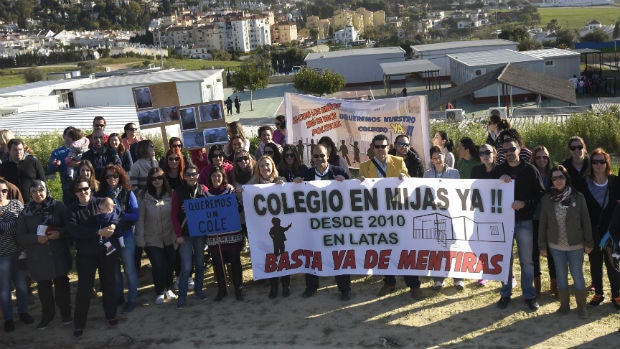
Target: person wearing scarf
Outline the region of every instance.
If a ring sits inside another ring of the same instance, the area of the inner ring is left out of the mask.
[[[226,278],[224,267],[224,263],[231,263],[232,280],[235,290],[235,298],[240,301],[243,300],[242,286],[242,267],[240,258],[240,254],[244,244],[244,236],[242,231],[235,231],[227,233],[210,235],[206,235],[206,243],[211,254],[215,277],[218,285],[218,292],[213,301],[220,301],[227,295]],[[228,183],[225,169],[219,166],[211,167],[207,186],[210,188],[206,193],[207,197],[214,197],[224,195],[235,194],[234,187]]]
[[[65,205],[51,197],[45,182],[35,179],[30,186],[30,201],[25,207],[18,218],[17,231],[17,238],[19,245],[25,249],[27,256],[27,265],[31,278],[36,281],[39,298],[41,302],[42,316],[37,329],[45,329],[55,316],[55,306],[59,308],[63,324],[71,324],[70,287],[68,273],[71,268],[72,262],[67,234],[64,228],[65,224]]]
[[[567,169],[561,165],[556,165],[551,170],[551,176],[552,186],[548,192],[541,200],[541,206],[538,242],[541,256],[547,256],[547,246],[554,259],[560,306],[556,313],[564,314],[569,312],[568,267],[574,282],[575,295],[579,317],[587,318],[587,312],[585,307],[587,292],[583,272],[584,253],[592,252],[593,243],[590,219],[584,195],[570,186],[570,179]]]
[[[190,236],[185,211],[184,204],[184,200],[206,197],[207,187],[198,183],[198,168],[191,164],[185,168],[184,179],[185,183],[173,192],[171,207],[171,216],[175,234],[176,234],[176,242],[179,246],[179,253],[181,261],[181,271],[178,277],[178,287],[179,291],[177,303],[177,309],[185,308],[188,288],[188,281],[192,268],[192,260],[195,271],[194,294],[198,300],[203,301],[207,298],[203,289],[205,268],[204,261],[205,236]]]

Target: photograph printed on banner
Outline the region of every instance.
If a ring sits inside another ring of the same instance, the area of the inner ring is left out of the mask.
[[[159,109],[152,109],[148,110],[144,110],[137,112],[139,124],[141,126],[152,125],[150,124],[160,123],[161,121]]]
[[[205,143],[204,140],[203,131],[201,130],[194,130],[192,131],[182,131],[182,136],[184,147],[189,148],[199,148],[204,147]]]
[[[215,120],[221,120],[223,113],[221,105],[219,102],[215,103],[206,104],[198,106],[199,116],[200,122],[207,122]]]
[[[225,144],[228,142],[228,138],[227,131],[226,127],[221,127],[217,128],[204,129],[203,133],[204,137],[204,141],[206,145],[221,144]]]
[[[186,108],[181,108],[179,111],[181,122],[181,129],[183,130],[187,130],[196,129],[197,127],[197,123],[196,118],[195,111],[194,107],[188,107]]]
[[[160,108],[160,115],[162,122],[168,122],[177,121],[179,120],[179,116],[178,107],[174,106],[170,106],[172,107],[168,107]]]
[[[151,92],[149,87],[144,87],[140,88],[136,88],[133,90],[135,98],[137,109],[151,108],[153,107],[152,98]]]

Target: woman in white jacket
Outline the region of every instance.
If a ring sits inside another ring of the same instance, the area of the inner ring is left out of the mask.
[[[163,304],[165,299],[177,299],[177,297],[171,290],[173,283],[173,265],[175,257],[175,250],[176,236],[174,232],[171,217],[171,210],[172,194],[164,172],[160,167],[154,167],[148,171],[146,188],[138,196],[140,217],[136,225],[136,241],[138,246],[143,247],[150,261],[152,268],[152,275],[156,296],[154,304]]]

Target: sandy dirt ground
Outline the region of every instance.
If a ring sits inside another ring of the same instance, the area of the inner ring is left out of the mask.
[[[321,288],[313,298],[301,298],[304,287],[303,274],[292,277],[292,295],[286,298],[269,299],[267,281],[251,281],[251,268],[245,258],[245,300],[237,301],[232,294],[220,302],[212,302],[216,292],[211,267],[206,280],[208,300],[200,301],[190,295],[185,309],[176,309],[174,301],[155,306],[149,267],[142,268],[138,300],[139,306],[131,313],[119,316],[120,324],[111,328],[104,319],[100,298],[93,299],[84,336],[78,339],[72,338],[72,326],[63,326],[58,316],[46,330],[37,330],[34,325],[25,325],[17,321],[15,331],[8,334],[0,331],[0,348],[314,348],[559,348],[618,348],[620,341],[620,316],[608,299],[598,307],[588,306],[590,313],[588,320],[578,319],[573,298],[569,315],[554,315],[559,303],[548,294],[548,280],[544,279],[539,312],[528,312],[519,287],[515,289],[512,302],[506,310],[497,309],[499,282],[490,282],[484,287],[477,286],[475,280],[467,280],[465,291],[459,292],[453,288],[451,279],[446,279],[446,288],[433,292],[431,278],[422,278],[425,300],[413,301],[402,279],[397,277],[397,292],[378,299],[376,294],[382,284],[379,276],[353,276],[352,300],[341,302],[333,278],[321,278]],[[40,315],[38,300],[30,312],[38,322]]]

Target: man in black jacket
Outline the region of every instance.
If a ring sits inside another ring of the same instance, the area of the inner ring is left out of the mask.
[[[395,155],[403,158],[408,171],[409,177],[415,177],[419,178],[423,177],[424,169],[423,163],[418,154],[412,147],[407,135],[402,134],[397,136],[394,142],[394,148],[388,153],[391,155]]]
[[[97,129],[92,132],[92,138],[91,149],[84,153],[82,160],[87,160],[91,162],[95,170],[96,179],[102,182],[105,180],[104,175],[106,166],[109,164],[114,164],[121,165],[121,161],[116,151],[104,145],[105,133],[101,130]]]
[[[345,171],[339,167],[328,164],[329,155],[325,146],[317,144],[312,151],[312,162],[313,166],[306,171],[303,179],[304,181],[325,180],[337,180],[342,181],[349,178]],[[350,296],[351,282],[350,275],[339,275],[335,277],[338,288],[341,293],[341,300],[349,300]],[[305,274],[306,284],[306,288],[302,296],[305,298],[313,296],[316,292],[319,286],[319,277],[311,274]],[[294,182],[298,183],[302,182],[302,178],[296,178]]]
[[[23,140],[16,138],[11,140],[7,143],[9,150],[9,160],[0,165],[0,175],[10,182],[18,187],[25,202],[29,202],[31,198],[30,191],[30,186],[33,180],[37,179],[45,181],[45,175],[43,167],[37,158],[30,155],[26,156],[25,153]]]
[[[509,140],[504,139],[502,147],[506,162],[496,166],[492,173],[494,177],[506,182],[515,181],[514,192],[514,201],[510,207],[515,210],[514,240],[516,240],[521,268],[521,286],[523,293],[523,297],[530,310],[535,311],[539,308],[536,298],[536,292],[533,284],[534,276],[534,267],[532,255],[533,243],[533,216],[535,208],[539,201],[544,189],[540,174],[534,166],[522,160],[519,155],[524,143],[517,133],[514,138]],[[500,291],[501,297],[497,304],[502,309],[506,308],[510,302],[512,293],[512,257],[511,255],[508,280],[502,283]]]

